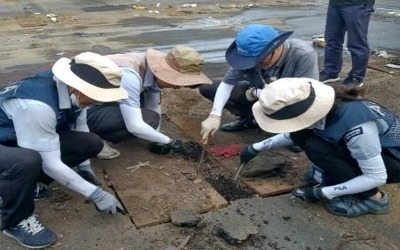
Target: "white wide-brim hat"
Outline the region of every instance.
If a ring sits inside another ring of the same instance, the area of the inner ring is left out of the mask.
[[[259,126],[265,131],[272,133],[281,133],[297,131],[309,127],[327,115],[333,105],[335,97],[334,89],[332,87],[310,78],[282,78],[267,85],[262,91],[258,101],[252,107],[253,114]]]
[[[73,59],[63,58],[59,59],[52,67],[52,71],[55,77],[67,85],[77,90],[88,97],[99,102],[112,102],[128,98],[127,92],[123,89],[119,87],[121,79],[121,69],[116,64],[106,57],[90,52],[85,52],[78,55]]]

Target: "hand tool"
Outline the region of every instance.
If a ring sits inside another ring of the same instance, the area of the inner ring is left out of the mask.
[[[199,168],[203,162],[203,159],[205,154],[206,148],[206,144],[207,146],[209,136],[205,137],[207,138],[202,138],[200,141],[201,146],[202,144],[202,150],[198,165]]]

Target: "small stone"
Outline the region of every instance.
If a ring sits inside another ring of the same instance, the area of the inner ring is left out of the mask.
[[[177,226],[182,226],[193,227],[197,225],[200,222],[200,218],[196,213],[189,209],[179,209],[172,212],[171,213],[171,223]]]

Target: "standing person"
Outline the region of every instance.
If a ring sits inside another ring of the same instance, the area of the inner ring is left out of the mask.
[[[321,183],[320,185],[293,190],[293,194],[298,197],[312,202],[327,199],[327,210],[338,216],[354,217],[369,213],[375,214],[388,212],[389,208],[388,194],[378,189],[383,184],[400,182],[400,118],[381,105],[375,102],[358,98],[360,89],[354,87],[350,89],[342,87],[336,91],[331,87],[313,79],[303,78],[285,78],[270,84],[262,91],[259,101],[252,107],[255,118],[262,129],[272,133],[288,133],[292,141],[303,148],[308,158],[324,172],[321,179],[309,175],[308,181]],[[260,150],[272,149],[287,143],[286,136],[279,134],[261,142],[255,143],[242,149],[240,159],[242,163],[246,163],[256,156]]]
[[[207,76],[202,73],[203,63],[203,58],[195,49],[182,45],[177,45],[170,50],[167,54],[154,49],[149,49],[145,52],[134,51],[125,53],[108,55],[106,56],[121,67],[122,75],[121,88],[125,89],[128,93],[128,99],[122,100],[111,105],[105,104],[94,106],[88,109],[87,113],[88,117],[88,125],[91,131],[99,135],[105,140],[117,143],[128,138],[137,137],[151,142],[149,147],[150,151],[160,154],[165,154],[172,150],[176,152],[180,151],[182,146],[181,140],[172,138],[164,134],[159,131],[161,114],[161,89],[165,88],[196,87],[200,84],[211,84],[211,80]]]
[[[365,78],[370,52],[368,41],[368,30],[371,13],[374,12],[373,6],[376,0],[330,0],[327,13],[325,31],[325,38],[326,44],[325,48],[323,69],[320,73],[319,80],[324,83],[335,82],[340,80],[339,76],[343,63],[343,48],[346,31],[347,33],[347,48],[349,49],[351,56],[352,67],[347,77],[343,80],[343,84],[349,87],[353,86],[361,87]]]
[[[210,114],[208,118],[202,122],[202,128],[201,132],[203,141],[213,134],[219,129],[223,131],[230,132],[240,131],[249,128],[258,127],[251,112],[251,108],[266,84],[283,77],[306,77],[318,79],[318,73],[317,54],[310,44],[298,39],[287,39],[294,31],[283,31],[267,25],[255,24],[251,24],[239,31],[236,38],[226,51],[226,59],[230,66],[222,82],[216,81],[210,86],[204,85],[199,88],[201,94],[208,99],[213,101],[213,106]],[[239,118],[236,120],[220,126],[222,111],[224,107],[230,112]]]
[[[0,90],[0,144],[11,147],[1,151],[1,170],[9,169],[1,174],[1,208],[2,218],[9,220],[2,228],[4,234],[13,238],[23,245],[40,244],[50,243],[54,237],[53,233],[46,230],[42,232],[36,219],[31,216],[32,208],[32,196],[28,193],[32,191],[32,182],[36,181],[37,169],[41,162],[43,171],[39,175],[38,180],[46,184],[50,183],[53,179],[68,188],[81,194],[93,202],[97,210],[109,213],[115,213],[124,209],[118,200],[111,194],[83,178],[71,168],[77,166],[83,171],[91,172],[89,159],[96,156],[101,150],[103,146],[101,139],[94,133],[87,132],[87,126],[81,108],[96,102],[108,102],[127,98],[127,93],[119,87],[121,76],[120,68],[107,58],[89,52],[78,54],[74,59],[61,58],[53,66],[51,71],[42,72],[9,85]],[[25,158],[16,161],[21,163],[10,169],[9,164],[13,164],[20,151],[27,154],[21,156]],[[42,162],[38,160],[38,156],[27,149],[33,150],[37,152]],[[6,188],[6,185],[16,184],[11,188]],[[18,168],[25,167],[22,172],[18,172]],[[26,179],[26,185],[18,183]],[[17,193],[14,188],[19,188],[21,192]],[[27,169],[32,167],[32,173]]]

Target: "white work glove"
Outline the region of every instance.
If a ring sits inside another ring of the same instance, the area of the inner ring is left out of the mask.
[[[251,102],[256,101],[258,98],[257,92],[261,91],[261,89],[257,89],[257,88],[252,87],[247,90],[246,89],[245,95],[247,100]]]
[[[124,210],[120,202],[111,194],[98,187],[90,196],[89,199],[94,202],[94,204],[97,210],[100,211],[107,213],[110,213],[114,214],[118,212],[122,213],[125,211]]]
[[[208,118],[202,122],[202,128],[200,134],[201,132],[202,137],[202,141],[207,142],[209,136],[213,136],[215,132],[219,129],[221,121],[221,117],[214,114],[210,114]]]

